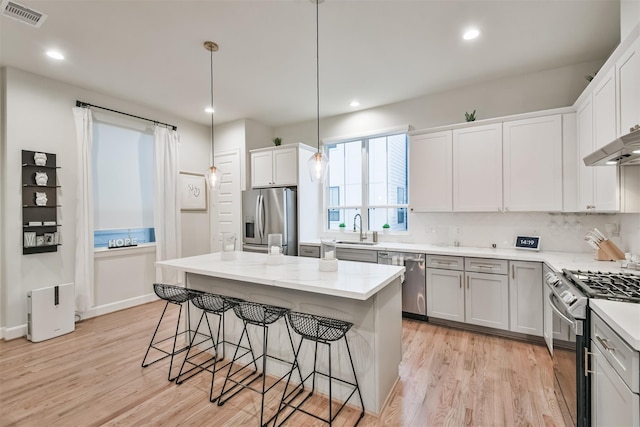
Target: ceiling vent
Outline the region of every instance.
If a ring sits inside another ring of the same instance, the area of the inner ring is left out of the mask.
[[[9,0],[4,0],[2,3],[2,15],[15,19],[34,27],[39,28],[47,17],[47,15],[24,6]]]

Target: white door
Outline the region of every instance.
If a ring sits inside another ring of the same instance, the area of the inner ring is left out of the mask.
[[[462,211],[493,212],[502,211],[502,123],[486,125],[453,130],[453,205],[454,211]]]
[[[503,163],[504,185],[504,211],[561,211],[563,206],[562,155],[562,119],[561,114],[507,122],[503,123]]]
[[[464,303],[463,272],[461,271],[426,268],[427,282],[427,316],[437,318],[461,322],[464,322]]]
[[[220,233],[225,232],[232,232],[236,234],[236,250],[241,250],[242,239],[241,196],[241,180],[240,155],[238,149],[225,152],[215,154],[215,164],[222,172],[222,176],[220,189],[212,193],[211,197],[212,213],[211,235],[212,239],[211,246],[213,252],[217,252],[221,251]]]
[[[452,130],[414,136],[410,137],[409,174],[409,207],[412,212],[449,212],[453,210],[452,193]]]
[[[467,323],[494,328],[509,330],[509,293],[508,276],[503,275],[468,272],[465,275],[466,282],[465,299],[465,319]]]
[[[543,282],[542,271],[542,263],[536,262],[510,261],[509,295],[510,303],[510,331],[517,332],[537,336],[543,336],[543,298],[545,286]]]

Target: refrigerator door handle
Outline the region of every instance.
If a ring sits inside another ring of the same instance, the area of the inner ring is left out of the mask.
[[[264,195],[260,195],[260,235],[263,242],[264,244],[265,234],[266,215],[264,199]]]
[[[262,195],[258,195],[256,202],[255,218],[258,238],[262,241],[262,230],[261,219],[262,217],[261,212],[261,208],[262,206],[261,201]]]

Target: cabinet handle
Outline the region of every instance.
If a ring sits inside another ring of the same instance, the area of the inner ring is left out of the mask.
[[[437,260],[435,260],[434,263],[438,265],[445,265],[450,266],[448,265],[452,265],[455,263],[449,262],[445,262]]]
[[[611,352],[615,351],[615,347],[611,347],[607,344],[608,340],[606,339],[601,338],[600,336],[596,335],[596,338],[604,348],[606,350],[610,352]]]
[[[589,359],[588,361],[589,355],[593,355],[593,353],[589,352],[587,348],[585,346],[584,351],[584,367],[585,377],[588,377],[589,373],[590,374],[596,373],[595,372],[588,369],[589,367]]]
[[[511,268],[512,274],[512,278],[515,279],[515,273],[514,266],[512,263]]]
[[[467,275],[466,280],[467,289],[469,289],[469,275],[468,277]]]
[[[495,267],[492,265],[480,264],[475,265],[479,268],[492,269]]]
[[[459,288],[462,289],[462,275],[460,275],[459,278]]]

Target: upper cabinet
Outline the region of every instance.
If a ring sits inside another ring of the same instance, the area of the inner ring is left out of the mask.
[[[628,133],[631,127],[640,124],[640,37],[621,57],[616,63],[615,68],[615,74],[618,118],[617,123],[617,135],[620,136]]]
[[[577,115],[578,139],[578,184],[579,190],[578,211],[620,211],[620,204],[618,166],[603,166],[589,167],[584,165],[584,157],[612,141],[616,138],[616,87],[614,70],[610,69],[603,77],[593,91],[578,108]]]
[[[494,212],[502,210],[502,124],[498,123],[453,130],[453,211],[483,211]]]
[[[452,130],[411,136],[410,140],[409,173],[410,196],[409,207],[411,212],[450,212],[453,207],[452,184]]]
[[[298,151],[297,147],[291,147],[282,146],[273,148],[256,150],[251,151],[251,184],[252,188],[270,187],[277,186],[296,186],[298,183]]]
[[[553,115],[528,119],[503,122],[503,164],[504,186],[504,211],[561,211],[563,207],[562,178],[562,115]]]

